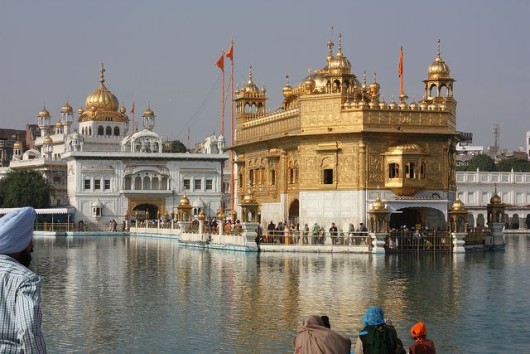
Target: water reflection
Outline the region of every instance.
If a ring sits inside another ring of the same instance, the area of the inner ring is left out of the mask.
[[[248,254],[237,252],[181,248],[172,240],[156,240],[131,237],[37,238],[32,268],[43,277],[43,325],[50,352],[130,352],[134,351],[147,352],[290,353],[295,332],[303,317],[309,314],[328,314],[334,329],[346,334],[355,341],[356,332],[361,328],[361,318],[367,307],[375,304],[382,305],[388,317],[392,319],[405,344],[409,344],[408,331],[413,322],[425,320],[439,353],[490,352],[526,350],[524,334],[516,331],[514,323],[524,323],[530,314],[528,295],[530,290],[528,237],[510,237],[505,253],[478,253],[456,256],[435,254],[382,256],[322,254]],[[512,344],[508,344],[495,338],[512,338]]]

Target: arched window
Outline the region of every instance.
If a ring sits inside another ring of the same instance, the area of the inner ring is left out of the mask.
[[[399,164],[395,163],[390,163],[388,166],[388,177],[391,178],[399,178]]]
[[[112,135],[112,128],[109,126],[107,126],[106,129],[106,135],[108,136]]]
[[[103,136],[104,134],[104,130],[103,126],[98,126],[98,134],[99,136]]]
[[[128,176],[126,178],[125,176],[124,185],[124,189],[126,190],[130,190],[131,188],[131,178],[132,177]]]
[[[120,131],[119,127],[115,127],[114,130],[114,134],[115,136],[119,136],[120,135]]]
[[[270,184],[274,186],[276,185],[276,172],[275,170],[271,170],[270,177],[270,178],[271,183]]]

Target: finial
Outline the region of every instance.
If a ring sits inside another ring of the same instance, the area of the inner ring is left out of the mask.
[[[374,77],[373,82],[376,83],[377,83],[376,76],[376,72],[374,72]]]
[[[286,80],[285,86],[288,86],[289,84],[289,75],[288,74],[285,76]]]
[[[100,76],[100,82],[102,85],[105,81],[104,76],[105,69],[104,68],[104,63],[101,63]]]
[[[338,54],[342,55],[342,35],[343,34],[339,33],[339,41],[338,50]]]
[[[497,183],[495,183],[494,186],[495,195],[497,195]]]
[[[363,87],[366,87],[366,71],[363,71]]]
[[[248,75],[249,79],[248,81],[249,83],[253,83],[252,72],[252,65],[250,65],[249,69],[249,73]]]
[[[441,58],[440,42],[440,39],[438,39],[437,44],[437,57],[440,58]]]

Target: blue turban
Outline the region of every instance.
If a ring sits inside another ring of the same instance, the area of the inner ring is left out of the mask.
[[[363,325],[366,326],[376,326],[381,325],[385,323],[383,310],[379,307],[373,306],[368,309],[366,313],[363,317]]]
[[[23,251],[29,244],[32,238],[34,224],[36,213],[32,207],[25,207],[8,213],[4,216],[0,218],[0,254],[11,254]]]

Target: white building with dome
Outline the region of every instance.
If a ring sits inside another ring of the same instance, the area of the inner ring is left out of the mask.
[[[192,212],[196,217],[202,210],[208,216],[215,216],[217,209],[221,207],[222,193],[222,166],[228,158],[222,136],[211,136],[206,138],[200,153],[170,153],[167,148],[170,142],[165,143],[154,130],[156,117],[150,106],[142,114],[143,129],[137,132],[131,131],[125,107],[120,108],[118,99],[105,85],[105,70],[102,63],[100,74],[100,85],[85,99],[85,108],[78,108],[78,128],[74,129],[74,111],[68,102],[61,108],[58,121],[53,125],[51,115],[45,107],[37,115],[40,135],[36,140],[34,149],[22,151],[22,143],[15,143],[13,159],[10,164],[10,169],[33,169],[41,171],[55,189],[56,193],[52,201],[53,206],[73,206],[76,214],[71,216],[77,222],[81,220],[90,224],[106,225],[112,220],[119,222],[125,219],[170,218],[175,214],[179,199],[186,196],[193,207]]]

